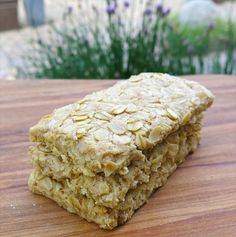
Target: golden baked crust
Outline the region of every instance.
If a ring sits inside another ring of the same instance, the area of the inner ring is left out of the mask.
[[[34,169],[29,179],[29,186],[32,191],[46,196],[54,200],[69,211],[78,214],[89,221],[95,222],[102,228],[111,229],[125,222],[130,219],[135,210],[145,203],[154,190],[164,184],[167,178],[186,157],[189,153],[195,150],[200,140],[202,113],[213,103],[213,95],[205,88],[197,83],[163,74],[144,73],[121,82],[108,89],[94,93],[75,103],[61,108],[42,118],[39,123],[30,129],[31,140],[37,144],[29,149]]]

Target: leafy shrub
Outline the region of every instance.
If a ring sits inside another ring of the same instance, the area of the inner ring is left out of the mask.
[[[236,27],[231,21],[227,22],[218,22],[215,26],[211,25],[207,27],[200,27],[193,29],[185,28],[179,24],[177,20],[168,16],[170,11],[161,4],[153,5],[146,1],[143,10],[139,11],[138,16],[132,18],[132,14],[137,14],[135,9],[140,2],[136,1],[130,2],[128,0],[120,1],[107,1],[107,5],[106,9],[99,9],[94,6],[90,9],[95,17],[93,21],[83,22],[73,15],[70,7],[64,19],[64,24],[60,25],[52,24],[48,35],[39,35],[38,40],[32,42],[32,50],[28,51],[24,58],[24,67],[19,68],[19,76],[24,76],[36,78],[50,78],[52,79],[63,78],[67,79],[80,78],[86,79],[127,78],[131,75],[146,71],[151,72],[165,72],[178,75],[190,74],[213,73],[236,74]],[[131,17],[126,16],[128,11]]]

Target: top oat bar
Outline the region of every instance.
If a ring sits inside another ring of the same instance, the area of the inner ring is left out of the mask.
[[[55,110],[52,114],[47,115],[42,118],[39,123],[30,129],[31,140],[43,144],[53,150],[53,152],[69,157],[77,162],[79,166],[78,173],[82,173],[89,176],[94,176],[98,173],[103,172],[106,177],[113,173],[118,172],[122,174],[126,172],[126,168],[132,160],[141,160],[145,159],[144,153],[151,149],[171,133],[177,130],[189,121],[193,116],[198,114],[207,109],[212,103],[214,97],[211,92],[198,83],[171,76],[167,74],[147,73],[143,73],[136,76],[132,76],[129,80],[119,82],[112,87],[92,94],[77,102]]]

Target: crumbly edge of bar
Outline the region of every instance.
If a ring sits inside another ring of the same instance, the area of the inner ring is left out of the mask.
[[[177,154],[171,157],[168,154],[168,158],[155,170],[151,170],[150,178],[148,182],[137,185],[137,187],[128,191],[124,201],[119,202],[117,206],[113,208],[111,208],[96,204],[93,199],[79,193],[75,193],[68,184],[67,182],[59,182],[49,177],[42,174],[39,170],[35,169],[32,173],[29,179],[29,186],[32,191],[36,193],[41,194],[57,202],[61,206],[62,206],[70,212],[78,214],[83,218],[91,222],[91,221],[97,223],[101,228],[108,229],[112,229],[119,225],[124,223],[131,218],[135,210],[142,206],[147,200],[154,190],[163,185],[166,181],[169,175],[174,172],[178,165],[184,161],[187,155],[196,149],[200,139],[200,134],[198,133],[188,139],[186,143]]]
[[[79,165],[74,163],[63,161],[60,156],[56,156],[48,150],[39,150],[39,148],[35,148],[31,153],[33,166],[40,171],[43,175],[48,176],[60,182],[66,182],[75,193],[80,193],[95,200],[96,204],[102,205],[113,208],[118,205],[118,203],[124,200],[128,191],[135,188],[140,184],[149,182],[151,170],[156,170],[164,162],[168,155],[172,156],[180,150],[185,144],[186,140],[192,137],[198,137],[201,129],[201,118],[200,116],[194,124],[189,124],[182,127],[174,133],[169,135],[164,141],[146,154],[145,160],[141,161],[134,161],[124,169],[125,173],[120,173],[106,177],[103,175],[99,174],[93,177],[86,176],[77,172]]]

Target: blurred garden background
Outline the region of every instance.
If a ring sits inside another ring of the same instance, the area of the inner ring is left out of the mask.
[[[236,1],[210,0],[96,0],[17,0],[0,0],[0,79],[6,79],[11,80],[29,78],[70,79],[127,79],[130,75],[142,72],[164,72],[176,75],[203,74],[236,74]]]

